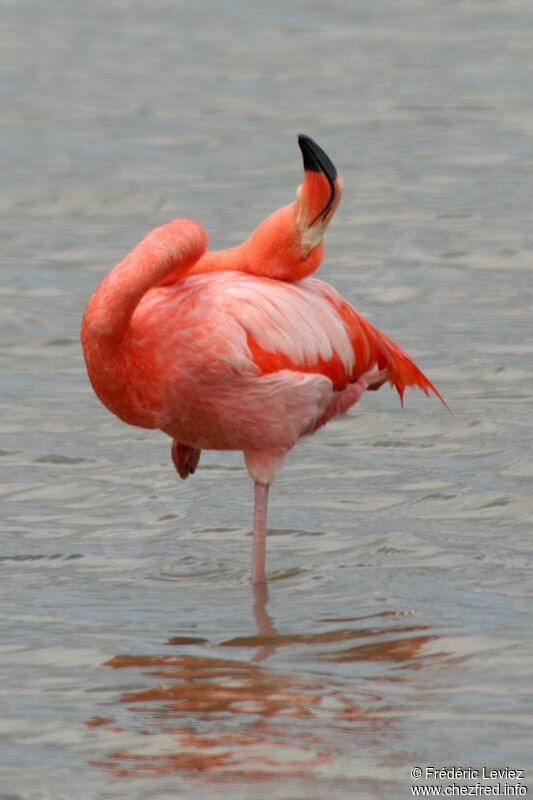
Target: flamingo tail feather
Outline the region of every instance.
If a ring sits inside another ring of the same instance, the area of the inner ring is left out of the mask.
[[[446,402],[440,393],[402,348],[384,334],[380,332],[387,358],[388,378],[391,385],[395,387],[398,393],[403,407],[404,393],[406,387],[419,387],[428,397],[432,391],[436,397],[440,400],[449,412],[451,412]]]

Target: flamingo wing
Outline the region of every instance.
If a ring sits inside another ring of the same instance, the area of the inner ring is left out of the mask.
[[[133,316],[131,333],[130,368],[137,370],[136,407],[149,408],[150,414],[134,421],[146,427],[158,427],[189,449],[289,450],[302,435],[311,433],[334,416],[345,413],[367,389],[377,388],[388,379],[402,395],[405,386],[419,386],[427,393],[434,388],[403,350],[367,322],[332,287],[313,278],[289,283],[230,270],[217,273],[196,274],[148,293]],[[193,453],[176,447],[173,460],[180,475],[193,472]]]
[[[367,388],[376,389],[386,380],[395,386],[402,400],[405,386],[417,386],[427,394],[431,391],[444,402],[436,389],[402,348],[375,328],[329,285],[316,279],[308,278],[295,282],[280,282],[254,276],[241,275],[224,288],[224,305],[246,332],[247,343],[254,362],[264,375],[286,370],[323,375],[331,380],[335,391],[340,391],[377,366],[379,375],[375,383]]]

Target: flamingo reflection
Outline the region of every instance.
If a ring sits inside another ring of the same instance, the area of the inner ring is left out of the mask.
[[[136,679],[144,682],[144,687],[123,693],[118,700],[121,710],[111,714],[107,706],[105,712],[86,721],[87,726],[106,733],[106,743],[116,735],[118,748],[94,764],[117,776],[179,774],[184,776],[201,775],[210,781],[232,776],[263,778],[286,776],[311,777],[324,768],[335,771],[335,761],[342,757],[342,733],[347,731],[376,735],[393,726],[394,709],[389,708],[380,693],[381,683],[359,682],[321,669],[307,676],[264,666],[261,662],[287,646],[304,648],[306,662],[385,662],[388,672],[404,667],[420,667],[446,654],[425,651],[427,644],[439,638],[424,626],[404,624],[393,611],[364,618],[328,620],[329,629],[312,633],[278,633],[265,607],[268,597],[265,585],[254,587],[254,613],[258,634],[238,637],[217,644],[226,651],[219,657],[205,641],[189,637],[174,637],[167,642],[179,652],[149,655],[127,654],[115,656],[105,664],[112,669],[134,671]],[[250,658],[228,658],[228,648],[250,648]],[[189,646],[206,651],[199,654],[183,652]],[[131,747],[131,733],[138,735],[137,746]],[[129,746],[120,748],[120,741],[127,738]]]

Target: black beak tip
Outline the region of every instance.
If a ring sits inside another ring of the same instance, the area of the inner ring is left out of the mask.
[[[313,172],[321,172],[325,174],[329,182],[333,185],[337,175],[337,171],[331,160],[320,146],[310,137],[304,134],[298,134],[298,143],[302,153],[304,169]]]

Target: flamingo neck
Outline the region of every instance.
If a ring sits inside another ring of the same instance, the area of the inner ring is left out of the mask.
[[[233,247],[221,250],[206,252],[191,269],[189,274],[226,271],[233,270],[243,272],[250,272],[249,259],[245,243]]]
[[[191,220],[176,220],[152,231],[120,262],[116,265],[102,282],[91,299],[85,312],[82,330],[82,338],[87,337],[114,345],[124,337],[136,307],[148,290],[159,284],[172,282],[184,276],[207,248],[207,236],[199,224]]]
[[[306,258],[301,258],[300,249],[289,247],[283,241],[278,248],[269,241],[265,248],[262,243],[251,237],[243,243],[227,249],[206,252],[190,270],[188,274],[218,272],[231,270],[283,281],[290,281],[299,280],[309,275],[317,269],[323,257],[324,246],[321,241],[310,253]]]

